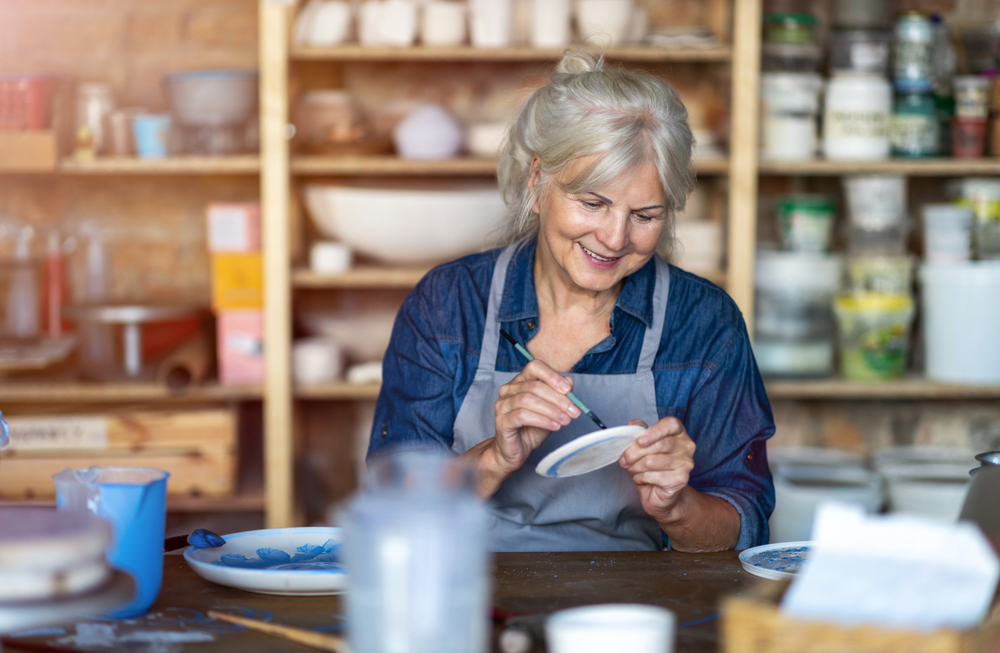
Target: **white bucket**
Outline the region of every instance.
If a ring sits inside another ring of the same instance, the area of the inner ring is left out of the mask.
[[[923,291],[923,326],[926,344],[927,378],[937,381],[970,384],[1000,384],[1000,261],[983,261],[949,265],[926,265],[921,268],[920,275]]]

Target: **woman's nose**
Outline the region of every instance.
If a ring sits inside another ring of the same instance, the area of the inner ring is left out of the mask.
[[[598,234],[598,241],[613,251],[621,251],[625,246],[628,241],[628,213],[623,215],[618,212],[612,212],[602,224]]]

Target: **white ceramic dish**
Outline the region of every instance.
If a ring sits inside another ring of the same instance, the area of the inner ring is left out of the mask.
[[[772,580],[789,580],[794,578],[808,558],[808,554],[814,543],[809,541],[800,541],[758,546],[743,551],[738,555],[744,570],[759,577]]]
[[[337,528],[304,527],[300,528],[269,529],[237,533],[224,536],[225,546],[213,549],[196,549],[189,546],[184,552],[184,558],[196,573],[207,580],[223,585],[257,593],[288,595],[325,595],[342,593],[347,587],[347,575],[339,561],[339,549],[343,539],[342,529]]]
[[[672,611],[658,606],[639,604],[605,604],[576,607],[555,612],[545,621],[545,633],[547,649],[550,653],[603,653],[607,651],[626,651],[630,653],[667,653],[673,650],[673,645],[676,617]]]
[[[421,181],[419,185],[373,181],[362,185],[310,185],[305,188],[305,199],[309,214],[317,227],[325,236],[343,241],[356,251],[390,265],[401,266],[433,265],[485,249],[491,244],[491,237],[502,224],[507,209],[495,184]]]
[[[617,461],[621,454],[647,429],[637,425],[626,425],[597,431],[579,437],[565,444],[546,455],[536,466],[536,474],[552,478],[560,478],[580,475],[594,471]]]

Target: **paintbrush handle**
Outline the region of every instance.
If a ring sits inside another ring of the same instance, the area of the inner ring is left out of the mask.
[[[345,640],[335,635],[329,635],[303,629],[262,622],[255,620],[238,617],[210,610],[207,615],[212,618],[242,626],[249,629],[285,639],[335,653],[351,653]]]

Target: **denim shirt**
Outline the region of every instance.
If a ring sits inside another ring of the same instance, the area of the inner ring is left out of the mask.
[[[696,445],[689,485],[701,492],[720,497],[735,507],[742,520],[737,550],[769,542],[767,520],[774,506],[774,490],[766,458],[766,441],[774,432],[773,418],[740,311],[728,295],[712,283],[671,266],[671,283],[662,338],[653,368],[658,417],[677,416]],[[492,272],[500,250],[471,255],[438,267],[427,274],[407,297],[398,315],[383,363],[383,382],[377,405],[368,457],[420,448],[452,454],[453,424],[478,367]],[[655,267],[651,261],[626,278],[611,316],[611,334],[583,356],[569,374],[634,374],[645,330],[650,325]],[[497,317],[518,342],[526,343],[538,332],[539,313],[533,275],[534,242],[522,246],[512,259]],[[526,362],[506,340],[499,345],[495,369],[502,372],[518,372]]]

